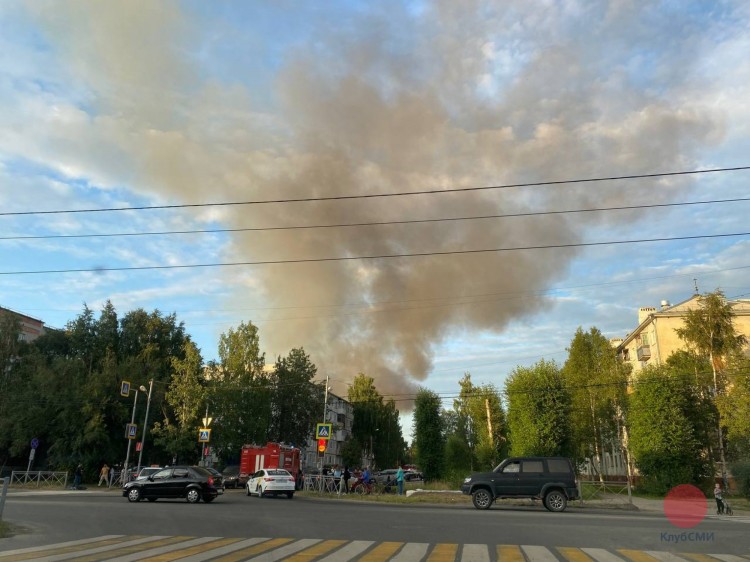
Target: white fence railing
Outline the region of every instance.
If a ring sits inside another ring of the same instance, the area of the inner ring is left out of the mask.
[[[38,471],[12,471],[10,483],[12,485],[41,487],[42,485],[47,486],[59,486],[64,488],[67,486],[68,472]]]

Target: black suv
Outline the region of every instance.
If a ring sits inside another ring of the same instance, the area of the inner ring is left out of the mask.
[[[465,479],[461,487],[462,493],[471,495],[474,506],[478,509],[488,509],[496,499],[513,498],[531,498],[542,499],[545,507],[550,511],[561,512],[566,509],[567,502],[578,498],[578,491],[576,477],[572,462],[566,457],[520,457],[506,459],[491,472],[475,473]]]

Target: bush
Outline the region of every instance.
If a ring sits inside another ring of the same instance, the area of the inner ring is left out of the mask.
[[[739,461],[730,465],[730,470],[733,476],[739,492],[745,498],[750,499],[750,461]]]

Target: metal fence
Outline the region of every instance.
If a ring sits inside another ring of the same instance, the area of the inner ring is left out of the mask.
[[[13,471],[11,474],[10,484],[25,487],[55,487],[59,486],[65,488],[68,480],[68,472],[36,471]]]
[[[579,495],[581,504],[586,503],[621,504],[633,505],[632,496],[632,489],[629,481],[607,481],[589,480],[587,481],[579,481]]]
[[[303,489],[306,491],[310,491],[328,493],[338,493],[337,480],[331,475],[319,475],[313,474],[311,475],[305,475],[304,478]],[[343,480],[339,483],[343,486]]]

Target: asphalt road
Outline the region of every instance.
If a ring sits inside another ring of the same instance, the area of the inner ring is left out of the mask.
[[[692,529],[676,528],[661,514],[572,508],[562,514],[550,513],[540,507],[495,506],[490,511],[479,511],[470,506],[393,505],[299,497],[292,499],[246,497],[241,490],[229,491],[211,504],[188,504],[183,500],[131,503],[114,492],[107,494],[72,492],[53,495],[9,495],[5,508],[4,520],[22,528],[22,532],[0,541],[0,561],[13,560],[13,556],[2,553],[35,546],[113,535],[251,538],[255,537],[352,541],[372,541],[378,543],[412,543],[472,545],[489,545],[489,552],[499,552],[496,545],[525,545],[529,547],[545,547],[554,554],[550,560],[572,560],[569,556],[560,556],[561,548],[602,549],[615,554],[623,549],[649,551],[750,556],[750,518],[719,519],[708,518]],[[731,556],[723,562],[740,562]],[[679,543],[675,537],[687,533]],[[677,562],[669,557],[662,562]],[[534,559],[525,551],[527,560]]]

